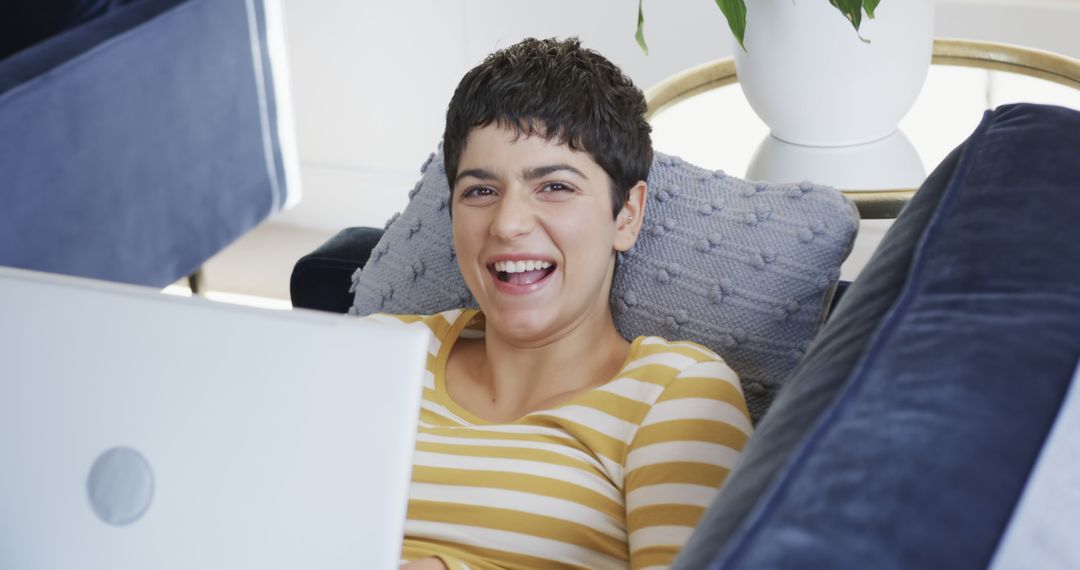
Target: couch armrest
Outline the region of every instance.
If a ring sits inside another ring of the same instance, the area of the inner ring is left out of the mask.
[[[304,256],[295,264],[290,281],[290,296],[294,307],[345,313],[353,303],[353,296],[350,289],[352,275],[367,262],[370,253],[383,234],[383,229],[365,227],[345,228],[314,251]]]

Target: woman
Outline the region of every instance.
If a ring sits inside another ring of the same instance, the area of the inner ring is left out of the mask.
[[[640,568],[669,566],[723,482],[751,430],[738,378],[715,353],[697,344],[643,336],[628,342],[615,330],[609,300],[617,253],[632,247],[642,226],[652,152],[643,95],[612,63],[576,42],[530,39],[493,54],[463,78],[449,106],[443,142],[457,262],[481,309],[451,311],[428,317],[373,317],[422,324],[433,331],[406,526],[403,568]]]

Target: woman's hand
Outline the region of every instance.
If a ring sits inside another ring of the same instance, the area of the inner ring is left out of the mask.
[[[432,557],[422,559],[409,562],[401,566],[399,570],[447,570],[447,568],[440,559]]]

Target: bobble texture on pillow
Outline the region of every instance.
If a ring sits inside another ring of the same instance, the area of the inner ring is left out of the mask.
[[[755,183],[696,167],[678,158],[657,153],[648,181],[649,189],[643,229],[635,248],[620,256],[612,293],[613,314],[620,333],[629,340],[640,335],[658,335],[674,340],[692,340],[716,350],[740,376],[751,413],[755,421],[764,413],[783,380],[799,361],[820,324],[857,229],[858,217],[854,206],[837,191],[805,182],[793,186]],[[475,305],[455,262],[448,209],[450,196],[441,155],[432,155],[421,169],[422,176],[405,211],[388,222],[387,229],[364,268],[354,275],[355,302],[351,314],[390,313],[430,314],[452,308]]]

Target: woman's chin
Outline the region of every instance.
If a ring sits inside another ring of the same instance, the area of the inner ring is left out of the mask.
[[[551,336],[554,332],[554,319],[550,311],[535,306],[534,308],[517,308],[500,310],[493,314],[488,314],[485,310],[485,317],[490,328],[494,328],[497,333],[508,340],[524,342],[538,341]]]

